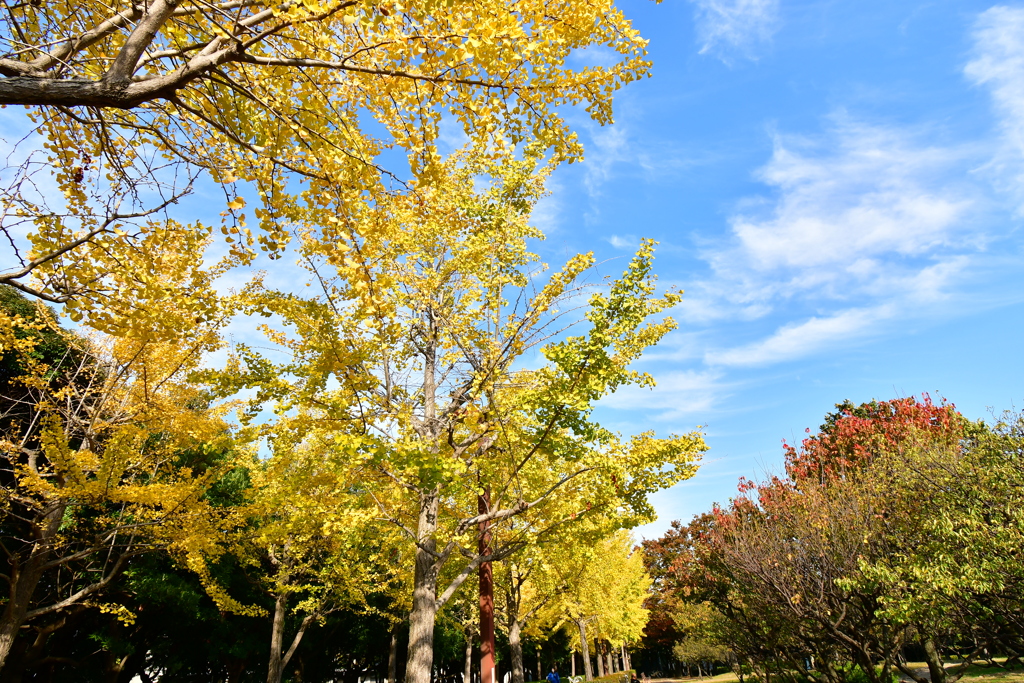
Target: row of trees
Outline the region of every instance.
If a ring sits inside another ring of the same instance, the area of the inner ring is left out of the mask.
[[[11,680],[67,676],[67,666],[100,657],[107,679],[244,676],[255,670],[251,653],[262,647],[267,679],[325,680],[356,668],[349,645],[326,646],[321,673],[297,652],[319,631],[353,633],[360,613],[389,635],[389,680],[402,659],[395,624],[408,623],[406,681],[430,683],[435,653],[451,644],[448,626],[468,634],[467,579],[495,572],[517,680],[523,679],[520,637],[571,620],[583,650],[592,636],[619,646],[639,629],[642,571],[623,583],[591,573],[627,561],[622,531],[652,518],[648,495],[692,475],[704,446],[699,433],[622,438],[591,419],[594,402],[625,384],[654,381],[629,365],[674,325],[648,321],[678,301],[678,293],[655,295],[651,243],[645,242],[618,281],[590,282],[594,256],[582,253],[551,273],[529,249],[542,236],[528,221],[551,167],[582,158],[582,149],[563,117],[567,106],[582,105],[597,123],[610,123],[613,91],[649,72],[644,41],[611,1],[431,2],[417,5],[371,0],[154,0],[147,2],[15,2],[0,17],[0,105],[26,105],[16,142],[6,142],[0,225],[10,256],[0,264],[0,284],[61,307],[81,333],[62,332],[45,310],[1,288],[3,501],[0,524],[6,590],[0,622],[0,675]],[[259,337],[228,345],[223,335],[233,320],[264,318]],[[212,212],[191,216],[181,205],[195,191],[225,198]],[[195,641],[170,622],[200,624],[211,636],[187,653],[169,643]],[[292,259],[285,288],[268,286],[254,264],[275,268]],[[441,147],[441,127],[460,126],[466,143],[455,151]],[[264,619],[268,645],[251,634]]]
[[[12,304],[5,313],[4,489],[8,500],[3,533],[10,591],[0,623],[0,656],[6,671],[25,671],[64,660],[46,647],[71,613],[100,608],[131,624],[139,611],[110,596],[140,555],[161,551],[193,572],[221,612],[271,621],[268,681],[280,681],[308,630],[338,610],[370,610],[409,624],[406,680],[431,679],[438,614],[483,565],[505,560],[504,607],[516,680],[524,680],[520,633],[536,612],[536,628],[556,626],[562,613],[577,626],[586,653],[586,624],[600,617],[602,637],[618,645],[635,638],[644,624],[642,566],[626,578],[592,577],[593,566],[618,571],[630,544],[615,532],[652,518],[648,494],[691,475],[704,443],[697,434],[659,439],[645,433],[625,441],[589,419],[592,403],[623,383],[651,381],[627,366],[672,325],[645,321],[676,298],[654,298],[650,245],[645,243],[622,277],[591,297],[586,315],[591,329],[581,337],[548,333],[591,259],[580,256],[530,293],[522,289],[539,278],[526,247],[529,199],[538,181],[530,160],[490,170],[494,183],[481,193],[471,189],[478,169],[462,159],[449,170],[459,180],[423,204],[403,198],[390,238],[332,248],[309,242],[304,260],[324,289],[318,298],[252,287],[231,302],[242,310],[271,316],[282,324],[264,332],[289,353],[281,363],[239,344],[223,369],[202,366],[203,354],[220,344],[216,322],[194,325],[187,338],[79,336],[60,331],[46,311],[5,291]],[[525,352],[541,344],[548,362],[533,370],[514,367]],[[240,593],[221,574],[234,567],[251,586]],[[147,671],[148,653],[137,650],[133,672]],[[606,538],[617,539],[606,557],[595,551]],[[251,597],[255,588],[273,602]]]
[[[1024,542],[1024,416],[1009,413],[991,423],[968,421],[950,405],[925,398],[839,405],[818,431],[796,446],[786,445],[786,475],[761,482],[740,481],[740,496],[684,525],[677,522],[664,538],[645,543],[646,556],[660,593],[656,606],[665,639],[677,640],[676,653],[681,659],[741,663],[761,679],[889,682],[897,673],[919,683],[955,681],[969,664],[979,660],[1019,667],[1024,645],[1024,565],[1019,558]],[[927,662],[927,672],[907,665],[908,659]]]
[[[547,345],[547,353],[566,362],[537,370],[509,370],[512,360],[494,352],[494,339],[474,335],[473,317],[459,306],[479,306],[487,294],[432,294],[428,311],[415,316],[399,290],[373,303],[379,323],[408,338],[407,345],[382,346],[362,329],[340,340],[347,318],[313,302],[261,291],[248,305],[273,307],[327,348],[282,343],[297,352],[281,367],[243,347],[222,370],[199,367],[203,353],[219,343],[214,326],[196,326],[190,343],[65,333],[47,311],[5,288],[3,422],[5,515],[2,528],[9,594],[0,622],[5,674],[10,680],[75,664],[81,643],[65,636],[119,631],[98,641],[108,681],[157,672],[174,681],[175,650],[157,664],[160,637],[133,628],[154,607],[145,596],[159,574],[171,574],[196,605],[213,600],[222,621],[235,614],[259,633],[263,618],[269,628],[269,681],[281,680],[307,632],[339,612],[370,614],[395,638],[408,620],[408,680],[422,667],[431,676],[438,612],[449,603],[468,633],[476,611],[454,603],[465,580],[485,562],[498,563],[498,612],[505,620],[515,680],[525,680],[522,635],[527,628],[535,640],[566,622],[573,625],[582,652],[594,635],[618,647],[637,638],[646,621],[644,570],[622,530],[650,517],[647,494],[691,474],[702,445],[696,434],[662,441],[645,434],[626,443],[586,419],[589,402],[629,376],[625,363],[643,346],[635,340],[660,326],[636,329],[646,316],[643,292],[649,292],[649,252],[640,254],[624,278],[592,300],[591,325],[598,336],[566,337]],[[253,670],[252,649],[268,646],[255,637],[213,658],[188,672],[206,677]],[[424,347],[437,364],[418,364],[424,381],[448,389],[426,432],[424,402],[439,402],[409,375]],[[481,249],[470,237],[436,233],[448,241],[441,255]],[[415,285],[444,266],[440,263],[397,273]],[[486,286],[501,292],[500,264],[485,261]],[[335,365],[338,347],[365,354],[359,364]],[[514,334],[535,333],[502,302]],[[567,279],[560,274],[535,297],[555,297]],[[510,334],[497,337],[498,350],[529,347]],[[217,400],[235,395],[239,387],[255,390],[243,404]],[[473,270],[466,264],[449,272],[465,287]],[[485,243],[516,246],[515,239],[489,240]],[[410,238],[430,248],[426,232]],[[272,418],[259,414],[269,402],[275,408]],[[400,258],[384,258],[382,264],[404,266]],[[330,327],[306,318],[325,315]],[[377,353],[380,370],[367,366]]]

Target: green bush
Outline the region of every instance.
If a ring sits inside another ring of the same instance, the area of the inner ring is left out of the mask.
[[[846,665],[839,668],[843,672],[846,683],[870,683],[870,679],[859,665]],[[890,683],[898,683],[900,679],[895,670],[890,670]],[[877,667],[876,672],[881,676],[881,668]]]

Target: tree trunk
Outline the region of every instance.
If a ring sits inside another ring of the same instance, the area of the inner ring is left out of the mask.
[[[575,621],[578,627],[581,647],[581,653],[584,664],[585,680],[589,681],[593,680],[593,674],[590,661],[589,647],[586,634],[585,621],[581,619]]]
[[[388,658],[387,679],[388,683],[397,683],[398,655],[398,632],[397,628],[392,632],[390,642]]]
[[[288,649],[281,658],[280,670],[282,673],[295,654],[297,649],[301,642],[307,629],[313,622],[317,616],[315,612],[306,615],[300,625],[298,630],[291,643]],[[303,666],[302,659],[300,656],[299,661],[299,665],[297,673],[297,680],[302,681],[301,673]]]
[[[923,640],[923,644],[926,655],[926,659],[932,683],[946,683],[947,677],[942,658],[934,639],[928,637]]]
[[[410,627],[406,683],[431,683],[433,663],[433,643],[437,604],[436,594],[437,590],[436,541],[437,518],[439,503],[437,488],[420,494],[420,511],[417,530],[418,536],[415,559],[413,606],[410,616]]]
[[[57,505],[44,516],[39,524],[29,557],[21,566],[17,566],[17,559],[12,558],[11,563],[8,598],[7,603],[0,618],[0,672],[4,669],[13,644],[25,620],[35,592],[44,572],[43,568],[49,558],[51,550],[50,544],[59,527],[66,509],[66,505]]]
[[[597,662],[598,676],[603,678],[606,674],[604,664],[604,658],[602,650],[602,642],[595,638],[595,655]]]
[[[310,613],[304,617],[287,651],[283,652],[285,619],[287,612],[287,602],[286,593],[282,591],[275,600],[275,610],[272,629],[270,661],[268,668],[268,683],[280,683],[285,668],[291,660],[303,638],[306,631],[316,617],[316,613]]]
[[[509,645],[511,652],[512,683],[525,683],[525,679],[523,653],[521,638],[521,626],[518,620],[513,620],[510,624],[508,636]]]
[[[571,658],[571,676],[574,677],[576,676],[576,652],[570,652]],[[538,674],[538,681],[542,680]],[[539,673],[539,667],[538,670]]]
[[[276,598],[273,618],[267,683],[280,683],[283,672],[283,663],[281,655],[283,643],[287,598],[285,591],[281,591]]]
[[[466,640],[465,655],[464,664],[463,683],[471,683],[472,671],[473,638],[473,633],[470,629],[465,632]]]
[[[481,562],[479,569],[479,598],[481,654],[481,683],[496,683],[495,656],[494,606],[494,588],[492,562]],[[489,520],[479,523],[478,553],[483,557],[491,553],[490,542],[491,538]],[[490,513],[490,491],[485,489],[478,499],[478,512],[482,515]],[[521,673],[521,649],[520,651],[520,677]]]
[[[0,620],[0,670],[5,669],[8,657],[13,646],[16,637],[24,620],[28,605],[18,599],[19,590],[25,582],[23,574],[16,579],[12,579],[17,582],[10,589],[11,596]]]

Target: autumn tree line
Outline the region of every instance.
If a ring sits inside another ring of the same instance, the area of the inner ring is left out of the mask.
[[[590,252],[548,266],[536,253],[544,236],[529,219],[554,167],[584,159],[570,116],[610,124],[615,91],[651,73],[644,40],[611,0],[148,0],[8,2],[0,16],[0,103],[4,136],[0,188],[0,680],[12,681],[400,680],[417,683],[470,676],[477,640],[483,681],[497,651],[487,632],[494,617],[514,683],[571,652],[586,678],[626,666],[647,619],[648,574],[655,582],[654,614],[684,659],[741,661],[760,677],[886,678],[912,644],[936,660],[1019,653],[1019,474],[1016,419],[989,426],[968,424],[947,406],[866,408],[851,406],[791,454],[787,476],[747,486],[743,496],[648,547],[646,571],[627,531],[654,518],[649,496],[693,475],[705,446],[700,433],[621,436],[594,419],[596,402],[623,386],[654,384],[633,362],[675,326],[666,314],[681,295],[656,286],[653,243],[644,240],[617,278],[601,278]]]
[[[643,543],[657,593],[648,636],[652,647],[670,651],[696,674],[722,665],[762,681],[891,682],[900,677],[917,682],[953,683],[974,663],[1011,668],[1020,667],[1024,644],[1024,414],[1008,413],[985,422],[967,420],[951,405],[925,397],[842,405],[798,445],[785,444],[785,473],[759,481],[741,480],[737,496],[684,524],[676,522],[662,538]]]
[[[6,500],[3,535],[8,594],[0,620],[0,659],[9,680],[69,680],[69,670],[89,681],[99,666],[108,680],[247,680],[335,680],[339,670],[360,677],[384,662],[326,644],[317,670],[304,640],[337,615],[345,629],[368,618],[378,640],[389,641],[386,678],[396,680],[401,657],[406,681],[432,680],[445,673],[436,660],[438,625],[444,618],[468,646],[477,622],[484,659],[495,654],[483,617],[502,619],[514,681],[525,681],[523,640],[567,628],[590,679],[590,647],[601,668],[622,668],[646,621],[647,575],[626,531],[654,517],[648,495],[692,475],[704,445],[698,432],[659,439],[649,432],[624,439],[592,420],[593,403],[620,385],[653,381],[629,364],[673,326],[656,315],[679,299],[676,293],[655,294],[651,243],[645,241],[618,280],[581,283],[594,258],[584,253],[547,277],[526,244],[538,235],[526,220],[543,178],[534,158],[508,159],[498,166],[459,155],[442,166],[448,179],[368,208],[379,233],[374,240],[306,242],[301,261],[322,293],[302,296],[253,284],[222,299],[214,319],[177,320],[173,297],[116,333],[87,326],[68,332],[44,305],[4,287],[3,477]],[[225,342],[221,328],[234,317],[265,318],[266,346]],[[181,662],[189,619],[197,635],[218,618],[223,638],[198,650],[205,656]],[[517,361],[535,348],[542,362],[522,368]],[[583,294],[585,311],[575,321],[566,314]],[[181,599],[193,605],[191,616],[172,606]],[[154,284],[167,274],[149,263]],[[208,360],[214,351],[227,352],[219,364]],[[491,184],[473,188],[483,173]]]
[[[0,287],[5,322],[0,393],[4,451],[1,469],[5,498],[2,537],[6,581],[10,587],[0,622],[5,643],[3,680],[232,680],[399,680],[414,665],[400,649],[412,651],[416,545],[401,526],[416,513],[417,497],[404,504],[393,480],[368,458],[333,455],[324,435],[268,456],[247,448],[206,387],[185,379],[195,369],[194,348],[68,332],[51,312],[6,287]],[[591,650],[601,671],[623,669],[626,645],[638,642],[646,622],[649,578],[618,508],[595,509],[596,498],[572,501],[567,487],[553,520],[518,510],[513,524],[491,526],[495,607],[507,655],[502,663],[519,680],[580,650],[589,679]],[[480,562],[479,555],[463,548],[464,557],[436,574],[444,595],[431,619],[434,680],[469,680],[481,615],[477,590],[455,588]],[[451,548],[459,542],[456,517],[444,523]],[[460,500],[453,492],[444,501],[450,519]],[[478,506],[477,488],[471,486],[467,505]],[[524,465],[522,479],[537,477]]]
[[[576,281],[593,260],[582,254],[531,291],[526,284],[542,276],[525,244],[536,233],[525,220],[539,181],[531,159],[481,169],[460,156],[445,167],[453,184],[389,202],[390,236],[347,248],[337,242],[303,258],[325,293],[306,297],[252,285],[223,305],[281,322],[262,328],[278,355],[240,343],[228,347],[219,331],[229,316],[136,334],[63,329],[49,309],[4,285],[2,388],[5,580],[10,588],[0,620],[0,655],[7,678],[66,680],[72,668],[89,681],[99,664],[107,679],[240,680],[254,672],[268,679],[334,680],[338,669],[365,676],[367,653],[327,646],[317,672],[302,642],[336,614],[347,628],[354,619],[389,643],[386,678],[395,680],[400,655],[406,680],[437,675],[435,638],[440,620],[471,645],[477,617],[474,581],[493,583],[489,595],[508,640],[514,680],[524,681],[523,637],[541,638],[564,625],[591,678],[589,648],[619,670],[646,622],[647,574],[626,530],[653,517],[648,495],[691,475],[704,444],[698,433],[660,439],[647,432],[625,440],[591,420],[592,403],[621,384],[652,381],[628,365],[672,326],[670,320],[648,321],[678,297],[654,295],[650,242],[643,245],[621,278],[592,288],[581,335],[551,333],[566,299],[580,295]],[[212,618],[224,636],[198,650],[204,656],[182,663],[188,628],[205,634]],[[519,370],[515,360],[536,346],[547,363]],[[483,191],[473,190],[473,178],[486,171],[494,182]],[[228,351],[220,365],[205,362],[216,349]],[[174,321],[173,301],[167,301],[160,322]],[[175,601],[193,605],[191,615],[174,606]]]
[[[427,0],[181,0],[41,2],[9,2],[0,16],[0,92],[4,129],[0,195],[0,482],[0,679],[7,681],[314,681],[367,679],[425,683],[474,675],[489,683],[495,655],[517,683],[573,652],[586,678],[629,666],[629,648],[642,634],[649,581],[628,530],[653,518],[649,495],[693,475],[705,446],[700,433],[621,436],[594,419],[595,403],[622,386],[654,383],[631,365],[675,325],[665,314],[681,293],[656,287],[652,242],[644,241],[616,279],[601,277],[590,252],[548,266],[535,252],[544,236],[529,219],[552,168],[584,157],[567,115],[610,124],[614,91],[650,73],[644,41],[612,0]]]

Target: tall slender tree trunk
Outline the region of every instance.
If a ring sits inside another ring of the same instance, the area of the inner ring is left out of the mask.
[[[287,599],[286,593],[282,591],[276,598],[273,618],[267,683],[280,683],[283,672],[283,663],[281,655],[283,644]]]
[[[593,673],[590,661],[589,646],[586,633],[585,620],[579,618],[576,622],[579,632],[581,648],[581,654],[583,661],[586,682],[593,680]]]
[[[480,589],[479,594],[481,657],[481,683],[496,683],[495,655],[494,606],[493,590],[494,588],[492,562],[482,562],[479,568]],[[489,521],[484,521],[479,524],[478,552],[482,557],[491,553],[490,542],[491,538]],[[490,511],[490,501],[489,490],[485,489],[478,499],[478,512],[483,515]],[[516,683],[522,683],[522,654],[520,645],[520,680]]]
[[[437,534],[440,490],[437,484],[430,486],[425,482],[420,484],[413,590],[413,603],[410,615],[410,628],[405,683],[431,683],[433,676],[433,643],[437,609],[437,578],[439,569],[437,549]],[[423,420],[418,436],[436,453],[438,433],[436,401],[437,381],[436,371],[437,329],[433,311],[429,306],[425,313],[427,329],[425,333],[426,339],[422,352],[424,357],[423,380]]]
[[[521,626],[519,620],[512,620],[509,626],[508,640],[511,653],[512,683],[525,683],[525,679],[523,655],[521,636]]]
[[[595,655],[597,662],[598,676],[603,678],[606,675],[604,666],[603,645],[599,639],[595,639]]]
[[[398,657],[398,629],[392,630],[389,649],[387,669],[387,679],[388,683],[397,683]]]
[[[574,652],[570,652],[571,658],[571,676],[574,677],[576,676],[576,653]],[[539,673],[539,667],[538,670],[538,681],[542,680],[541,679]]]
[[[466,641],[463,678],[463,683],[471,683],[472,673],[473,638],[474,635],[472,630],[465,630]]]
[[[282,679],[284,670],[294,655],[306,631],[315,618],[315,614],[308,614],[302,621],[286,652],[282,653],[284,642],[284,635],[287,611],[287,599],[286,594],[283,590],[275,600],[275,609],[272,626],[270,661],[269,660],[267,683],[280,683]]]
[[[420,494],[420,511],[417,531],[418,539],[415,558],[413,605],[410,615],[410,626],[406,683],[431,683],[433,659],[433,645],[437,603],[436,595],[437,587],[436,542],[437,518],[439,503],[438,492],[435,488]]]

